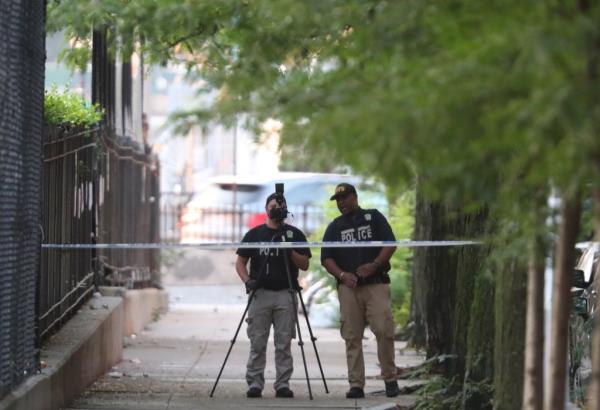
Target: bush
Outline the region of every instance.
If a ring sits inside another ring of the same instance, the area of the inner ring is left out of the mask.
[[[44,103],[44,119],[47,124],[58,126],[67,126],[88,128],[97,124],[102,120],[103,114],[97,105],[87,102],[80,96],[74,92],[67,90],[60,92],[56,86],[52,86],[50,90],[45,90]]]

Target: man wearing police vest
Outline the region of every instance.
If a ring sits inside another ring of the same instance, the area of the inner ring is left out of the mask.
[[[288,387],[293,370],[293,360],[291,350],[291,340],[295,337],[296,309],[291,303],[296,303],[296,292],[299,288],[298,279],[298,270],[307,270],[311,255],[310,248],[291,249],[289,255],[291,278],[287,276],[284,259],[285,254],[276,248],[241,248],[237,250],[236,271],[246,286],[247,293],[254,291],[255,300],[249,305],[247,333],[250,340],[250,352],[247,364],[246,380],[249,387],[247,398],[261,398],[265,382],[264,373],[266,362],[266,351],[271,325],[274,330],[276,377],[274,385],[277,398],[293,398],[295,393]],[[253,228],[245,234],[241,242],[281,242],[280,233],[290,242],[306,242],[306,237],[299,229],[284,223],[287,210],[285,199],[281,193],[273,193],[266,199],[265,208],[267,216],[266,223]],[[294,291],[290,297],[290,280]],[[250,260],[250,272],[247,265]]]
[[[396,377],[394,342],[394,325],[391,309],[389,268],[389,261],[397,247],[348,247],[346,248],[323,248],[321,252],[321,262],[327,271],[336,278],[340,305],[341,335],[345,341],[348,372],[349,390],[345,397],[355,399],[364,397],[365,371],[362,342],[365,325],[368,323],[377,340],[377,350],[387,397],[396,397],[400,392]],[[336,186],[334,195],[330,199],[335,200],[341,215],[329,224],[323,238],[323,242],[339,241],[344,242],[369,241],[395,241],[395,237],[389,224],[384,216],[376,209],[365,210],[359,206],[357,191],[352,184],[342,183]]]

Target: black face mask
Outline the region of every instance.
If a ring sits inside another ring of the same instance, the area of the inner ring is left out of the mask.
[[[279,208],[277,207],[269,210],[268,214],[270,219],[278,221],[281,221],[285,219],[289,213],[286,207]]]

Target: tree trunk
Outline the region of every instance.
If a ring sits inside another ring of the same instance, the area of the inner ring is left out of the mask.
[[[427,248],[415,247],[413,253],[413,258],[411,280],[411,303],[410,320],[411,324],[414,328],[410,339],[409,344],[417,348],[427,348],[427,333],[425,325],[425,319],[426,293],[427,283],[424,279],[422,273],[427,266]],[[433,225],[429,219],[431,218],[430,210],[426,207],[420,191],[420,186],[418,182],[416,185],[415,206],[415,221],[413,235],[413,240],[424,240],[431,237],[431,230]]]
[[[495,301],[495,331],[494,354],[494,408],[498,410],[511,410],[520,408],[522,403],[523,391],[525,332],[526,300],[527,283],[524,263],[514,260],[507,263],[496,276]]]
[[[489,273],[479,272],[475,279],[468,330],[466,365],[463,387],[463,395],[462,410],[478,410],[490,408],[491,389],[485,390],[480,387],[490,385],[493,378],[494,366],[494,310],[490,308],[490,301],[494,299],[494,286],[493,279]],[[478,384],[479,389],[472,388]],[[485,248],[480,248],[483,253]]]
[[[529,252],[527,296],[526,334],[525,345],[525,370],[524,377],[523,410],[542,410],[544,397],[543,393],[544,385],[544,305],[545,243],[541,234],[534,234]],[[543,226],[545,217],[539,206],[538,209],[534,209],[536,226]]]
[[[592,376],[589,388],[588,401],[588,410],[600,410],[600,328],[597,310],[594,319],[594,327],[592,343]],[[596,241],[600,242],[600,190],[596,190],[594,193],[594,208],[596,229],[595,238]],[[600,295],[600,263],[598,263],[594,276],[595,276],[594,284],[591,286],[595,286],[595,291]]]
[[[489,247],[483,246],[465,246],[452,250],[457,254],[456,301],[454,311],[455,319],[453,325],[453,352],[456,356],[455,365],[451,370],[450,376],[457,376],[459,380],[463,380],[465,373],[465,369],[468,347],[468,337],[474,298],[474,292],[476,277],[480,275],[489,252]],[[488,210],[484,208],[479,211],[468,214],[456,219],[453,230],[455,237],[469,239],[480,239],[485,230],[488,216]],[[475,320],[490,321],[488,308],[486,313],[480,317],[476,316]]]
[[[551,320],[552,326],[551,335],[549,381],[544,408],[548,410],[556,410],[564,408],[565,402],[567,363],[566,363],[568,343],[568,326],[571,302],[570,290],[572,283],[575,258],[575,245],[580,223],[581,207],[579,193],[571,197],[565,198],[562,211],[560,230],[555,267],[552,300],[552,315]]]
[[[426,334],[425,325],[422,316],[422,302],[419,296],[424,292],[420,292],[418,284],[422,282],[417,279],[415,273],[416,271],[413,267],[413,273],[411,276],[411,303],[409,324],[411,328],[410,331],[410,338],[408,342],[409,345],[417,349],[426,349]],[[416,249],[413,254],[413,265],[415,260],[415,254],[417,251]]]
[[[417,247],[414,252],[413,265],[413,290],[412,294],[415,305],[425,326],[426,354],[427,358],[451,353],[452,347],[452,329],[455,294],[456,262],[451,256],[448,248],[440,247]],[[426,201],[417,190],[415,214],[415,232],[414,236],[416,240],[441,240],[446,239],[445,207],[440,203]]]

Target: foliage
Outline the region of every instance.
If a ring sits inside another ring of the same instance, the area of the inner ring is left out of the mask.
[[[74,0],[49,3],[48,12],[49,28],[62,29],[85,45],[92,27],[109,27],[118,34],[124,55],[138,46],[151,62],[182,61],[193,75],[201,76],[221,92],[212,117],[225,120],[244,111],[252,127],[271,117],[284,122],[283,144],[300,145],[313,152],[326,152],[338,163],[351,165],[356,172],[379,175],[391,185],[411,182],[415,169],[424,177],[427,194],[480,202],[513,203],[516,197],[526,202],[529,186],[552,182],[566,191],[597,172],[590,165],[591,156],[600,151],[595,134],[599,128],[598,89],[587,84],[588,60],[599,52],[591,47],[599,34],[600,5],[593,5],[582,11],[574,5],[508,0],[497,3],[416,1],[277,0],[236,1],[115,0],[93,1]],[[197,114],[205,120],[205,111]]]
[[[489,381],[477,383],[466,383],[463,385],[455,379],[450,379],[440,376],[435,376],[424,386],[417,392],[420,397],[414,407],[415,410],[455,410],[475,408],[480,409],[492,409],[492,404],[491,399],[493,392],[493,388]]]
[[[336,173],[343,173],[348,170],[341,166],[331,159],[330,153],[325,151],[321,152],[313,152],[304,146],[295,144],[287,144],[280,147],[280,156],[281,154],[280,167],[281,171],[315,172]]]
[[[50,90],[46,90],[44,100],[44,118],[47,123],[53,125],[66,125],[87,128],[95,125],[101,121],[103,115],[96,104],[93,105],[85,102],[81,96],[71,91],[66,90],[61,93],[55,85]]]
[[[399,375],[399,379],[409,380],[422,379],[428,379],[428,382],[434,382],[443,371],[442,369],[448,366],[448,364],[456,360],[457,356],[452,354],[444,354],[442,355],[434,356],[422,362],[416,366],[402,369],[401,375]],[[427,387],[422,391],[426,391],[429,387]]]
[[[460,403],[460,397],[458,394],[460,387],[456,380],[439,376],[435,376],[424,386],[418,391],[420,398],[414,407],[415,410],[457,410],[461,408]]]
[[[396,325],[402,326],[408,323],[410,311],[411,269],[411,264],[412,252],[411,248],[405,247],[399,247],[393,255],[390,262],[392,267],[390,272],[392,308]],[[408,191],[396,199],[390,206],[389,222],[398,240],[408,240],[412,238],[412,234],[414,223],[414,191]]]

